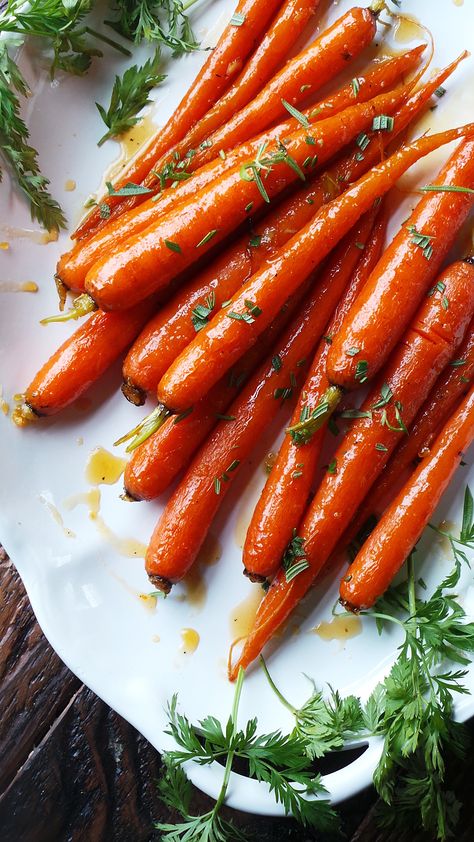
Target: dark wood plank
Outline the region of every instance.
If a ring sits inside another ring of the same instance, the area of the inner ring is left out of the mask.
[[[47,644],[35,618],[19,576],[2,548],[0,547],[0,759],[0,793],[6,788],[34,747],[43,737],[81,684]]]

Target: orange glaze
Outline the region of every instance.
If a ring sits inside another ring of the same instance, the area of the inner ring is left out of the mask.
[[[106,313],[99,311],[92,314],[60,347],[42,367],[26,390],[25,401],[37,415],[51,415],[66,407],[86,390],[91,384],[97,380],[119,355],[132,342],[152,313],[156,305],[153,301],[146,301],[131,310],[121,313]]]
[[[221,310],[207,326],[203,328],[172,365],[158,386],[158,401],[173,410],[180,412],[194,404],[256,340],[288,297],[353,226],[364,212],[369,210],[375,200],[389,190],[404,171],[424,154],[461,135],[474,131],[474,125],[420,139],[402,149],[374,168],[340,196],[321,208],[311,221],[276,254],[270,266],[262,268],[234,295],[228,307]],[[246,300],[260,308],[261,314],[250,323],[229,317],[228,312],[246,313]]]
[[[183,138],[186,133],[209,109],[232,83],[239,74],[247,57],[259,42],[262,34],[282,0],[240,0],[234,13],[244,16],[244,23],[240,26],[228,24],[214,49],[209,52],[207,59],[180,103],[163,128],[159,130],[149,144],[134,158],[116,186],[121,186],[130,181],[141,183],[158,157]],[[86,235],[101,219],[97,207],[77,229],[74,236],[78,238]],[[111,207],[118,202],[108,197],[107,202]]]
[[[353,611],[371,607],[385,591],[417,542],[461,460],[463,453],[474,440],[474,387],[469,393],[441,431],[430,452],[423,460],[388,508],[341,581],[340,590],[341,601]]]
[[[265,200],[253,178],[244,181],[240,164],[229,169],[207,187],[180,205],[176,213],[162,218],[125,242],[119,252],[100,259],[87,274],[85,286],[89,293],[103,309],[122,309],[131,306],[165,285],[174,277],[201,257],[238,226],[248,215],[247,206],[252,201],[254,213],[265,205]],[[375,115],[393,111],[406,96],[407,88],[402,88],[397,91],[379,96],[369,102],[353,106],[343,112],[312,127],[310,134],[312,141],[308,141],[308,129],[298,129],[286,143],[286,150],[302,170],[310,171],[323,163],[359,132],[370,126]],[[284,161],[273,165],[264,174],[265,189],[271,199],[298,179],[298,174]],[[276,144],[268,146],[265,155],[280,151]],[[176,243],[180,250],[170,249],[166,242]]]
[[[335,454],[336,470],[334,474],[325,474],[299,529],[309,567],[288,583],[282,570],[276,576],[258,611],[255,626],[246,642],[241,656],[231,670],[231,678],[235,679],[239,666],[248,667],[305,594],[327,561],[366,493],[382,470],[404,433],[381,423],[384,410],[391,426],[399,427],[394,401],[398,400],[403,408],[403,422],[409,427],[439,374],[461,342],[474,312],[474,284],[472,280],[472,267],[459,261],[445,271],[440,279],[446,286],[444,293],[437,290],[432,297],[425,300],[413,323],[394,352],[380,378],[361,407],[362,411],[372,410],[371,418],[356,418]],[[374,410],[373,406],[380,398],[382,383],[388,384],[395,398],[384,407]],[[445,310],[442,303],[443,295],[449,298],[449,308]],[[375,444],[380,445],[387,450],[376,449]]]
[[[358,360],[365,360],[368,364],[368,374],[371,378],[377,373],[402,333],[447,255],[461,226],[474,204],[474,195],[449,193],[429,193],[424,196],[385,252],[360,296],[348,314],[329,352],[327,367],[330,382],[348,389],[359,385],[355,376]],[[460,145],[432,183],[474,187],[474,140]],[[431,258],[427,259],[422,248],[414,243],[410,226],[414,226],[417,232],[433,237]],[[360,349],[356,358],[346,353],[352,346]]]
[[[380,515],[391,501],[407,474],[430,447],[442,424],[446,422],[460,400],[468,391],[474,378],[474,322],[471,322],[462,345],[456,352],[456,360],[464,360],[465,364],[459,367],[449,364],[439,377],[426,401],[423,405],[410,429],[410,435],[402,440],[397,448],[379,479],[372,488],[343,539],[343,543],[348,544],[372,515]]]
[[[295,444],[290,435],[286,435],[256,507],[248,530],[243,552],[243,563],[247,572],[254,576],[270,578],[276,573],[285,550],[292,537],[293,529],[297,529],[307,504],[326,430],[323,426],[308,442]],[[371,212],[360,221],[355,232],[346,237],[336,251],[343,257],[337,269],[347,272],[348,286],[324,332],[328,340],[323,339],[318,347],[289,426],[299,423],[303,408],[308,407],[312,411],[319,405],[329,385],[326,374],[325,367],[330,338],[336,333],[346,313],[362,287],[381,253],[386,229],[386,218],[383,214],[370,235],[375,213]],[[355,243],[366,243],[365,251],[357,253]]]

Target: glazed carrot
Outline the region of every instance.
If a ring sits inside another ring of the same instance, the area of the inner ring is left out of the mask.
[[[342,71],[352,59],[358,56],[372,41],[376,33],[377,14],[366,8],[353,7],[295,57],[289,60],[285,65],[258,94],[254,99],[238,112],[223,126],[207,138],[205,149],[198,148],[195,158],[195,165],[199,166],[211,160],[220,149],[227,151],[287,116],[284,100],[294,107],[303,101]]]
[[[365,499],[343,540],[344,545],[349,543],[359,532],[373,515],[380,516],[412,469],[422,457],[426,455],[441,426],[445,423],[459,402],[469,389],[474,377],[474,322],[471,322],[462,345],[456,353],[456,359],[452,360],[439,377],[426,401],[422,407],[409,431],[410,435],[401,441],[382,474]]]
[[[258,655],[263,647],[303,597],[327,561],[367,491],[381,472],[398,442],[405,434],[404,429],[409,426],[426,397],[437,376],[461,342],[474,312],[474,298],[473,267],[460,261],[449,267],[440,277],[444,290],[437,289],[432,297],[426,299],[411,326],[395,350],[378,384],[374,386],[360,410],[365,415],[356,419],[335,453],[334,473],[326,473],[299,528],[308,567],[287,582],[287,571],[280,570],[259,607],[254,627],[246,641],[242,654],[230,671],[230,678],[234,679],[239,666],[247,667]],[[443,302],[444,296],[450,301],[447,311]]]
[[[444,427],[434,443],[429,455],[425,457],[390,505],[349,568],[340,585],[340,601],[350,610],[357,611],[371,607],[386,590],[421,536],[461,460],[463,453],[474,440],[474,387],[470,391]]]
[[[370,209],[375,199],[383,195],[410,165],[433,149],[460,136],[472,133],[474,129],[472,125],[437,135],[426,136],[403,148],[361,178],[344,193],[321,208],[311,221],[276,254],[270,266],[259,271],[233,296],[228,307],[224,308],[199,333],[176,360],[159,383],[157,401],[175,411],[181,412],[194,404],[255,341],[286,299],[351,228],[364,212]],[[258,317],[250,317],[248,303],[259,310]]]
[[[304,127],[293,133],[284,145],[280,142],[261,147],[254,159],[229,169],[220,177],[176,209],[124,243],[120,251],[98,261],[86,275],[86,289],[101,309],[123,309],[132,305],[168,284],[170,280],[198,259],[239,225],[247,217],[250,203],[254,213],[299,178],[305,181],[305,174],[324,162],[359,132],[367,128],[379,113],[392,112],[408,93],[406,87],[383,95],[368,102],[352,106],[339,114],[312,126],[310,132]]]
[[[182,481],[171,498],[153,534],[146,556],[146,569],[153,582],[159,587],[169,588],[171,583],[181,579],[193,563],[214,517],[238,470],[273,419],[279,404],[293,397],[298,382],[304,377],[306,364],[348,281],[351,262],[353,268],[359,250],[354,247],[350,256],[346,250],[334,252],[308,295],[304,309],[294,319],[265,361],[226,412],[235,420],[220,422],[195,457]],[[173,542],[169,541],[173,529]]]
[[[359,382],[357,374],[362,360],[367,377],[371,378],[376,374],[399,338],[447,255],[461,226],[474,204],[474,196],[461,192],[427,193],[418,203],[413,212],[387,249],[360,296],[347,316],[329,351],[327,367],[330,382],[343,388],[355,388]],[[444,185],[474,187],[474,141],[460,145],[436,178],[436,182]],[[358,354],[352,357],[347,353],[350,348],[358,348]]]
[[[157,306],[155,301],[145,301],[128,311],[121,313],[106,313],[99,311],[92,314],[61,346],[42,367],[26,390],[25,397],[26,406],[35,414],[39,416],[55,414],[79,397],[90,385],[96,381],[117,358],[133,341]]]
[[[122,186],[131,181],[138,183],[144,178],[157,158],[184,137],[186,133],[209,109],[240,73],[247,57],[258,43],[271,18],[281,3],[281,0],[240,0],[230,22],[226,27],[215,48],[209,52],[208,57],[183,99],[165,125],[132,160],[126,171],[121,176],[118,186]],[[101,217],[97,208],[75,230],[74,237],[79,238],[87,234]],[[231,23],[237,14],[243,22],[238,25]],[[114,205],[109,199],[105,200],[107,204]]]
[[[227,151],[263,130],[287,113],[281,100],[295,104],[307,98],[309,89],[304,86],[309,84],[314,91],[336,74],[371,41],[375,33],[376,16],[367,9],[353,8],[305,50],[288,63],[247,106],[238,111],[231,107],[225,117],[228,122],[210,138],[207,131],[201,138],[205,142],[197,147],[196,139],[186,140],[178,147],[164,150],[165,156],[161,158],[157,157],[149,167],[149,171],[162,171],[171,152],[175,162],[182,155],[191,171],[215,158],[221,150]],[[140,203],[140,196],[121,204],[116,213],[120,214],[124,208],[129,208]],[[148,186],[156,186],[156,177],[151,172],[142,182]],[[198,125],[197,134],[202,134]],[[186,158],[186,152],[193,159]],[[346,105],[353,102],[353,97]]]
[[[311,426],[298,430],[298,426],[318,407],[329,384],[325,372],[325,366],[330,339],[338,329],[344,316],[367,279],[381,252],[386,232],[386,215],[382,214],[368,239],[368,231],[361,230],[360,224],[356,242],[366,243],[366,247],[356,265],[348,286],[324,332],[325,336],[319,345],[292,417],[290,427],[294,430],[285,437],[254,512],[247,533],[243,551],[243,561],[246,574],[254,581],[270,578],[276,573],[286,548],[291,539],[293,530],[300,522],[306,507],[318,462],[325,433],[324,426],[311,435]],[[296,466],[302,464],[305,470],[298,470]]]
[[[310,286],[308,281],[285,306],[262,336],[259,343],[252,347],[239,361],[236,367],[217,384],[210,391],[193,409],[191,413],[175,418],[171,417],[148,438],[134,450],[125,470],[124,479],[124,489],[128,497],[135,500],[151,500],[159,496],[188,464],[195,452],[218,422],[220,416],[225,415],[227,408],[253,371],[262,361],[271,349],[276,339],[294,315]]]
[[[120,248],[123,241],[142,230],[219,176],[232,165],[255,157],[260,139],[275,137],[279,131],[277,126],[254,141],[248,143],[227,155],[225,160],[219,158],[202,168],[193,177],[163,191],[158,200],[156,196],[146,199],[137,211],[133,207],[113,222],[107,221],[106,227],[87,240],[78,243],[68,252],[60,258],[57,269],[57,276],[68,288],[83,292],[86,273],[102,255]],[[439,72],[415,94],[397,111],[392,132],[384,132],[382,140],[384,148],[391,139],[402,131],[421,109],[435,90],[441,85],[468,54],[464,53],[444,70]],[[358,98],[368,98],[367,91],[376,95],[398,78],[396,71],[405,70],[418,56],[415,51],[379,64],[365,76],[366,84],[360,86]],[[355,180],[350,177],[353,170],[355,179],[380,158],[380,145],[371,144],[364,153],[362,161],[360,149],[348,159],[345,173],[333,172],[335,184],[343,184],[345,180]],[[309,108],[305,115],[313,122],[336,113],[347,104],[347,100],[340,101],[339,93],[320,102],[317,111]],[[283,125],[294,127],[295,120]],[[340,182],[336,181],[339,175],[345,179]]]

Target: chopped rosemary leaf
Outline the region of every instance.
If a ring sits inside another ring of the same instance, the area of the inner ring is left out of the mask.
[[[372,125],[372,130],[377,131],[381,130],[392,131],[394,124],[394,118],[390,116],[385,115],[381,114],[374,117]]]
[[[346,353],[347,355],[353,357],[360,353],[360,349],[356,347],[352,347],[348,349]]]
[[[215,495],[219,495],[221,490],[221,482],[219,478],[215,476],[213,483]]]
[[[183,420],[190,415],[193,411],[193,407],[191,407],[180,414],[176,416],[173,423],[176,424],[180,423]]]
[[[165,239],[165,244],[168,249],[172,251],[177,253],[182,254],[182,250],[178,243],[175,242],[167,239]]]
[[[365,246],[365,244],[359,241],[356,241],[355,244],[356,248],[357,248],[360,250],[364,250]]]
[[[421,192],[456,192],[470,194],[474,194],[474,188],[465,187],[454,185],[439,185],[431,184],[423,187],[419,188]]]
[[[236,417],[236,416],[217,413],[216,412],[215,416],[218,420],[223,421],[234,421]]]
[[[352,79],[351,84],[353,95],[355,98],[358,94],[360,89],[360,84],[359,79],[355,77],[355,78]]]
[[[210,231],[209,231],[195,247],[196,248],[198,248],[206,244],[217,234],[218,230],[219,229],[214,229]]]
[[[126,197],[149,194],[153,191],[149,188],[130,182],[123,187],[115,191],[115,189],[110,181],[106,181],[106,185],[109,196],[122,197]]]
[[[109,205],[104,202],[99,205],[99,214],[101,219],[107,219],[109,218],[111,213],[111,209]]]
[[[245,208],[245,212],[247,213],[251,210],[253,206],[253,202],[249,202],[246,206]]]
[[[334,457],[330,462],[327,467],[327,473],[331,475],[335,475],[337,472],[337,461]]]
[[[466,360],[464,359],[456,359],[458,360],[453,360],[448,364],[451,366],[457,368],[455,367],[460,367],[465,365],[466,364]]]
[[[355,374],[355,379],[361,384],[367,381],[368,377],[368,362],[364,360],[361,360],[357,362]]]
[[[370,142],[370,139],[367,134],[366,134],[362,132],[357,136],[355,143],[356,141],[357,147],[358,145],[362,152],[366,149]]]
[[[439,98],[443,97],[445,95],[446,91],[446,90],[443,86],[439,86],[435,91],[434,94]]]
[[[377,409],[382,408],[388,404],[393,396],[392,390],[387,383],[383,383],[381,390],[381,396],[379,400],[373,405],[372,409]]]
[[[275,355],[272,359],[272,366],[275,371],[277,371],[281,370],[282,366],[282,362],[281,357],[280,355]]]
[[[230,25],[239,27],[243,25],[246,19],[245,15],[241,13],[235,12],[232,16],[230,20]]]
[[[377,450],[383,452],[388,452],[388,448],[384,445],[381,443],[376,443],[375,448]]]
[[[216,298],[214,291],[208,294],[205,300],[205,304],[198,304],[192,311],[191,320],[196,332],[198,332],[207,325],[210,315],[215,308]]]
[[[290,113],[290,115],[294,118],[305,128],[310,128],[310,122],[306,116],[283,98],[281,101],[286,110]]]
[[[421,248],[426,259],[429,260],[431,257],[433,252],[433,248],[430,242],[435,238],[431,235],[424,234],[416,230],[416,225],[408,225],[408,231],[413,235],[411,242]]]
[[[261,235],[254,235],[250,238],[249,243],[250,247],[257,248],[260,246],[262,238]]]
[[[348,409],[340,412],[340,417],[345,419],[349,419],[372,418],[372,411],[364,411],[357,409]]]
[[[311,145],[316,145],[316,140],[311,136],[307,135],[305,138],[305,140],[306,144]]]

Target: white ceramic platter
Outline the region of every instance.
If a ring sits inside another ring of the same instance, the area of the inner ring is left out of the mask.
[[[219,564],[202,566],[200,580],[174,589],[172,597],[156,606],[138,597],[150,590],[141,558],[122,556],[124,550],[141,552],[136,542],[146,543],[163,504],[127,504],[120,499],[121,485],[101,486],[100,519],[91,520],[84,502],[69,510],[64,501],[89,491],[84,472],[89,453],[99,445],[111,451],[113,441],[143,416],[119,394],[120,370],[118,364],[81,402],[57,418],[21,431],[1,415],[0,538],[19,570],[40,623],[51,644],[76,675],[144,734],[157,749],[169,747],[164,706],[177,690],[182,708],[193,722],[210,713],[226,721],[234,692],[226,677],[227,652],[246,608],[235,608],[259,592],[242,576],[240,554],[245,525],[265,477],[262,466],[265,454],[272,448],[277,426],[240,475],[211,531],[223,551]],[[114,72],[124,68],[114,55],[95,67],[86,79],[62,78],[52,84],[23,51],[22,61],[34,92],[25,110],[34,146],[39,150],[41,164],[72,223],[77,222],[85,199],[98,188],[103,170],[118,156],[118,146],[111,141],[98,150],[96,143],[103,130],[94,102],[107,102]],[[74,325],[40,327],[39,318],[56,310],[57,300],[52,278],[57,258],[68,246],[67,236],[46,245],[38,243],[25,205],[11,189],[7,177],[0,188],[0,241],[9,242],[9,250],[0,251],[0,282],[34,281],[40,286],[37,295],[0,292],[0,383],[9,404]],[[324,640],[311,629],[330,618],[338,586],[327,581],[312,596],[268,658],[274,678],[294,703],[302,702],[310,690],[304,671],[318,682],[366,697],[393,661],[398,640],[392,631],[379,638],[371,621],[363,621],[361,634],[347,640]],[[474,27],[474,1],[404,0],[403,10],[428,24],[437,44],[433,65],[440,68],[468,46]],[[438,108],[420,122],[417,132],[464,123],[473,117],[474,61],[471,57],[457,72]],[[240,713],[241,721],[257,714],[260,729],[291,728],[291,719],[271,693],[260,670],[251,669],[246,679]],[[184,93],[206,54],[197,54],[169,64],[167,82],[157,91],[153,119],[161,125]],[[334,801],[350,796],[369,783],[380,750],[376,741],[351,765],[325,778]],[[227,802],[233,807],[264,814],[280,812],[265,787],[234,774]],[[196,32],[208,44],[214,43],[232,11],[232,0],[217,0],[195,12]],[[463,467],[435,517],[459,521],[463,488],[473,469]],[[439,578],[450,562],[434,538],[427,536],[422,576]],[[222,767],[189,768],[193,782],[215,797],[220,786]],[[416,169],[415,183],[427,183],[451,150],[445,148]],[[201,637],[194,655],[181,653],[182,628],[194,628]],[[406,192],[398,194],[399,204],[391,230],[392,234],[417,198]],[[336,19],[351,4],[347,0],[326,7],[320,25]],[[463,719],[474,713],[474,700],[467,696],[456,710]],[[414,27],[401,25],[396,48],[405,49]],[[474,616],[468,572],[461,591],[468,611]],[[71,178],[78,185],[72,193],[64,188]],[[134,539],[125,547],[120,538]],[[63,529],[55,513],[62,514]],[[472,670],[468,685],[474,686]]]

